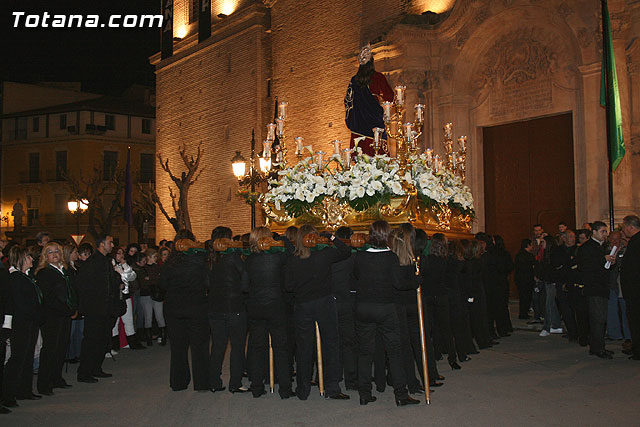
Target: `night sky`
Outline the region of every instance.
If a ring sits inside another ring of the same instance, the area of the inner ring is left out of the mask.
[[[106,22],[110,14],[161,14],[161,0],[68,1],[52,0],[1,0],[0,10],[2,14],[0,40],[0,80],[24,82],[51,81],[81,81],[84,90],[104,94],[117,95],[133,83],[138,83],[153,86],[155,81],[152,67],[148,62],[148,57],[160,50],[160,28],[125,28],[121,29],[105,28],[25,28],[23,24],[18,28],[13,28],[14,20],[12,12],[19,11],[42,16],[45,11],[51,14],[95,14],[101,16],[101,22]]]

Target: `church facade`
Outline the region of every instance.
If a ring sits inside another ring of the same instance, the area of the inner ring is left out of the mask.
[[[473,230],[498,232],[505,227],[525,237],[531,225],[540,221],[548,230],[562,220],[573,226],[608,217],[607,158],[604,109],[600,105],[602,46],[600,0],[460,0],[454,1],[404,0],[312,1],[290,0],[250,1],[211,1],[211,35],[198,42],[197,1],[173,1],[173,55],[161,59],[160,53],[151,58],[157,72],[157,151],[176,165],[182,143],[193,149],[201,142],[204,149],[202,176],[189,192],[189,204],[193,230],[199,239],[206,239],[215,225],[228,225],[237,233],[249,231],[249,207],[234,194],[239,189],[231,168],[231,158],[238,149],[248,159],[252,128],[256,132],[257,147],[266,135],[266,124],[272,121],[275,97],[290,104],[286,132],[291,162],[295,162],[293,138],[300,135],[315,149],[330,152],[332,139],[350,140],[344,121],[343,97],[350,78],[358,69],[357,55],[362,45],[371,42],[377,70],[385,74],[391,85],[407,85],[407,103],[426,105],[423,147],[442,153],[443,124],[453,122],[455,135],[469,136],[467,182],[473,191],[477,216]],[[609,0],[609,6],[622,110],[626,155],[614,175],[616,221],[640,208],[640,152],[640,0]],[[166,207],[169,203],[169,177],[156,167],[158,192]],[[161,215],[157,215],[157,236],[169,238],[173,230]]]

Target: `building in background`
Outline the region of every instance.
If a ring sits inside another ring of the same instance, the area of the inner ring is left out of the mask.
[[[1,193],[1,231],[11,235],[15,227],[14,207],[22,211],[22,233],[17,238],[28,241],[34,239],[37,232],[44,230],[49,231],[54,239],[67,239],[79,229],[81,234],[87,234],[89,217],[88,212],[76,217],[68,210],[68,202],[76,197],[68,180],[87,180],[101,174],[100,185],[104,184],[103,204],[109,205],[117,192],[111,178],[125,168],[128,147],[130,147],[134,200],[139,196],[140,184],[147,186],[155,182],[155,115],[153,90],[142,87],[132,87],[123,97],[111,97],[81,92],[78,84],[63,83],[31,84],[4,82],[2,86],[3,111],[1,140],[2,156],[0,189]],[[135,224],[129,229],[123,219],[123,215],[119,212],[114,218],[112,232],[120,242],[143,240],[138,235],[136,229],[143,231],[149,239],[155,238],[154,225]],[[124,193],[120,187],[119,192],[121,199]],[[124,179],[118,185],[124,187]]]
[[[425,128],[422,145],[442,155],[443,124],[453,122],[455,135],[469,136],[467,178],[474,195],[477,217],[473,229],[503,234],[512,253],[532,224],[541,223],[550,231],[561,221],[573,225],[608,217],[607,188],[607,156],[604,109],[599,105],[602,52],[600,2],[591,0],[324,0],[320,1],[286,0],[175,0],[172,4],[173,29],[170,48],[150,58],[156,68],[158,151],[177,163],[180,143],[203,143],[205,168],[199,181],[191,188],[189,202],[194,233],[203,240],[216,225],[228,225],[237,233],[249,231],[249,208],[234,194],[238,188],[229,163],[237,149],[248,157],[251,130],[255,128],[258,147],[266,135],[265,125],[273,120],[274,96],[289,103],[288,129],[290,162],[295,162],[292,139],[300,135],[316,150],[331,152],[330,140],[349,141],[349,132],[344,123],[344,95],[351,76],[357,72],[357,54],[362,46],[371,42],[377,70],[385,73],[391,85],[405,84],[408,106],[418,103],[426,105]],[[640,211],[640,158],[637,154],[640,133],[640,2],[633,0],[609,0],[627,154],[614,175],[616,217]],[[170,235],[172,227],[162,217],[156,216],[159,235]],[[156,172],[159,190],[171,183],[164,172]],[[159,194],[165,205],[170,201],[167,192]]]

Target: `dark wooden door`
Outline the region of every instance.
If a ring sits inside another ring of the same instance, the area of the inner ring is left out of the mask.
[[[575,205],[572,118],[571,113],[556,116],[484,128],[483,134],[485,207],[486,231],[491,234],[498,234],[502,236],[512,256],[519,250],[521,240],[530,236],[532,224],[540,223],[549,234],[557,234],[557,224],[561,221],[566,222],[570,228],[575,228]]]

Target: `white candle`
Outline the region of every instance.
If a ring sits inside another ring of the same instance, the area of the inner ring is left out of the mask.
[[[287,118],[287,109],[288,103],[284,101],[283,101],[279,103],[278,110],[278,116],[284,120],[288,119]]]
[[[318,151],[316,152],[317,160],[317,165],[321,167],[323,166],[323,158],[326,153],[322,151]]]
[[[389,122],[391,119],[392,115],[392,111],[391,109],[393,104],[391,102],[387,101],[382,104],[383,110],[383,117],[385,122]]]
[[[284,133],[284,124],[285,120],[281,117],[280,117],[276,119],[276,123],[278,135],[280,137],[282,137]]]
[[[436,154],[434,157],[434,161],[435,171],[438,172],[440,171],[442,164],[440,158],[440,156]]]
[[[432,162],[433,158],[433,149],[429,148],[428,147],[425,151],[426,156],[427,158],[427,162],[430,163]]]
[[[344,165],[347,169],[350,167],[351,161],[351,150],[348,148],[346,148],[342,150],[342,153]]]
[[[276,124],[272,123],[268,123],[270,124],[267,124],[267,140],[273,141],[275,138],[275,134]]]
[[[296,155],[301,155],[303,154],[304,146],[304,138],[299,136],[295,138],[296,148]]]
[[[334,149],[334,154],[339,156],[340,154],[342,141],[338,140],[335,140],[331,143],[333,143]]]
[[[458,138],[458,142],[461,150],[463,152],[467,151],[466,150],[467,136],[461,136]]]
[[[404,125],[403,123],[404,132],[406,141],[410,142],[412,139],[412,133],[413,123],[405,123]]]
[[[452,151],[451,164],[452,168],[455,169],[457,164],[458,158],[458,154],[455,150],[453,153]]]
[[[373,130],[374,139],[374,143],[378,144],[380,141],[382,134],[384,131],[384,129],[376,127],[376,128],[371,129]]]
[[[414,108],[415,108],[415,121],[419,123],[423,122],[424,120],[424,105],[422,104],[416,104]]]
[[[399,85],[394,88],[395,93],[395,99],[397,104],[399,105],[403,105],[405,100],[404,101],[404,97],[406,86],[402,85]]]

